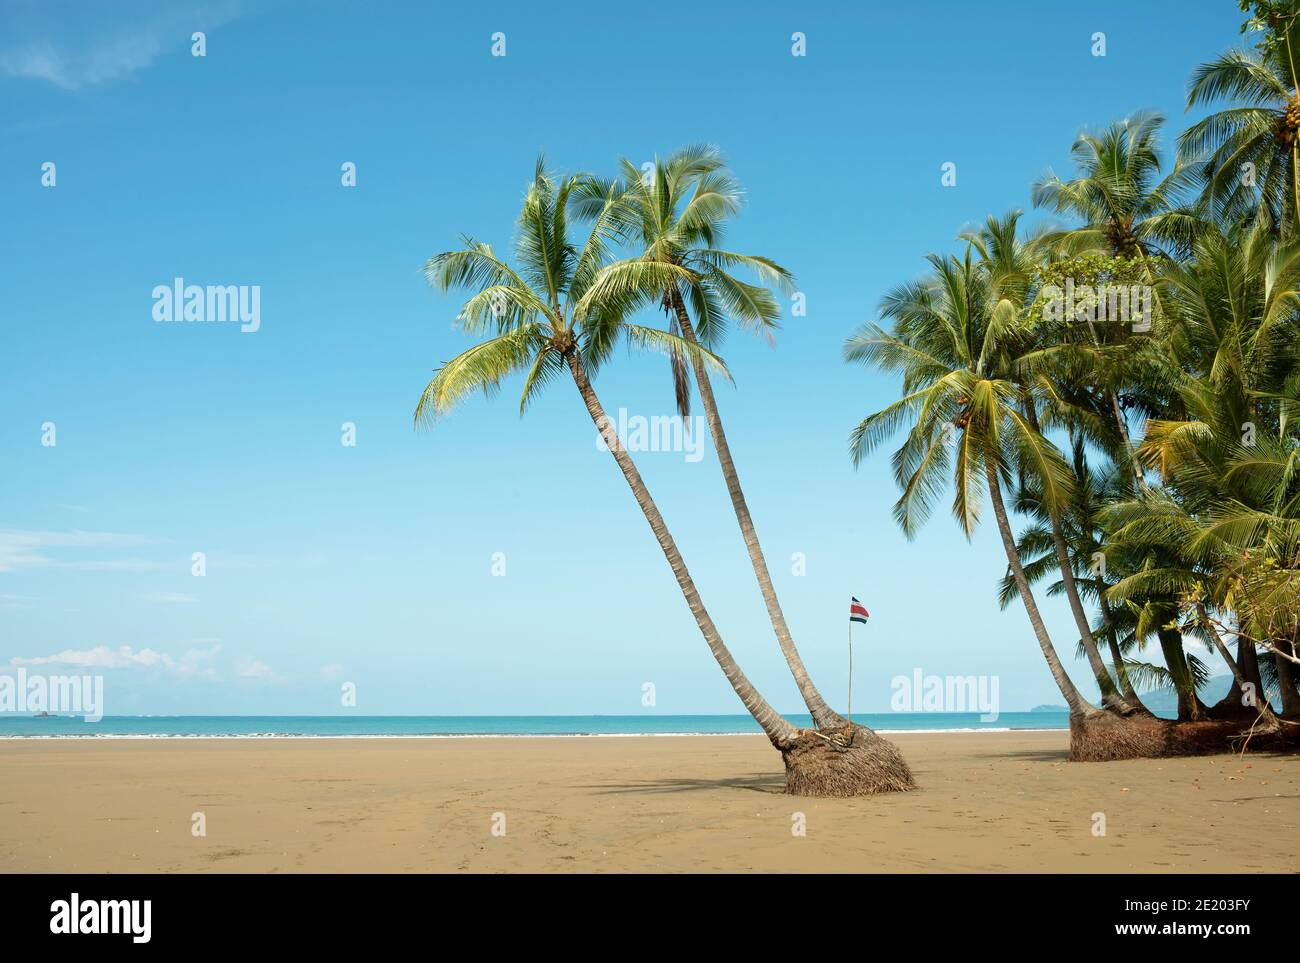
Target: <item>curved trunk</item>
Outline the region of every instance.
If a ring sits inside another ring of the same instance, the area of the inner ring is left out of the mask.
[[[1103,607],[1103,613],[1107,620],[1106,632],[1109,649],[1121,689],[1127,701],[1136,709],[1150,714],[1150,712],[1141,700],[1133,685],[1127,670],[1114,627],[1109,621],[1109,611]]]
[[[1063,584],[1085,653],[1100,690],[1103,706],[1125,713],[1132,712],[1134,707],[1118,692],[1101,656],[1091,631],[1091,627],[1075,582],[1067,545],[1063,536],[1059,520],[1054,513],[1049,512],[1056,553],[1062,576]]]
[[[780,647],[801,695],[817,727],[825,729],[843,725],[846,721],[827,705],[812,681],[794,644],[773,586],[770,574],[752,521],[720,418],[708,374],[701,360],[691,358],[693,369],[719,462],[755,575]],[[673,309],[684,338],[693,343],[697,341],[688,313],[679,293],[675,289],[671,296]]]
[[[1021,563],[1002,497],[997,468],[985,458],[985,468],[990,498],[1008,562],[1018,587],[1020,595],[1036,637],[1052,675],[1068,706],[1072,717],[1096,712],[1096,708],[1081,695],[1068,676],[1052,644]]]
[[[567,359],[572,376],[595,426],[604,438],[646,518],[669,564],[707,645],[736,693],[775,747],[781,748],[792,745],[798,733],[761,695],[748,680],[723,642],[699,595],[695,585],[658,509],[648,491],[634,463],[615,435],[607,429],[610,422],[577,356],[570,352]]]
[[[1103,707],[1127,714],[1132,712],[1133,708],[1117,690],[1114,682],[1101,656],[1092,633],[1090,623],[1075,581],[1071,559],[1058,514],[1043,505],[1044,509],[1049,517],[1055,551],[1062,578],[1062,582],[1076,626],[1080,634],[1080,641],[1098,686]],[[1026,413],[1034,431],[1040,430],[1035,406],[1031,399],[1026,405]]]
[[[1197,599],[1196,608],[1198,618],[1207,631],[1216,650],[1231,670],[1234,680],[1233,691],[1229,693],[1229,699],[1236,693],[1236,706],[1243,706],[1244,693],[1251,691],[1249,682],[1237,660],[1232,657],[1217,628],[1210,620],[1204,604]],[[1247,708],[1255,708],[1258,713],[1267,719],[1271,718],[1273,714],[1262,692],[1256,688],[1254,705]]]
[[[1189,666],[1186,660],[1181,633],[1177,630],[1161,629],[1156,633],[1176,691],[1179,721],[1198,721],[1206,717],[1206,708],[1199,698],[1193,685]]]

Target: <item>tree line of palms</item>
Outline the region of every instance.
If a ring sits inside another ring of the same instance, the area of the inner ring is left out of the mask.
[[[1075,142],[1076,178],[1045,177],[1034,189],[1034,203],[1076,219],[1074,227],[1025,234],[1014,211],[963,235],[960,255],[930,255],[930,275],[891,291],[881,303],[884,326],[870,325],[848,342],[846,357],[902,376],[903,398],[859,423],[850,440],[855,461],[907,427],[892,464],[902,490],[894,516],[910,536],[952,481],[954,514],[969,536],[990,506],[1009,562],[1000,600],[1019,600],[1070,711],[1074,756],[1095,759],[1196,749],[1214,744],[1158,725],[1136,691],[1155,679],[1175,686],[1181,722],[1242,718],[1276,736],[1300,709],[1295,655],[1300,558],[1300,463],[1293,410],[1300,401],[1297,347],[1300,104],[1291,54],[1297,19],[1291,1],[1254,5],[1264,40],[1253,52],[1229,54],[1196,70],[1188,106],[1227,96],[1243,101],[1192,126],[1180,140],[1178,162],[1162,176],[1158,115],[1140,114]],[[894,746],[832,710],[809,678],[779,604],[719,415],[710,378],[729,375],[716,350],[731,323],[769,334],[781,314],[773,290],[790,291],[791,273],[768,258],[729,251],[719,242],[740,201],[739,187],[712,148],[689,148],[641,169],[623,160],[620,178],[555,174],[539,161],[526,191],[510,256],[472,238],[426,262],[426,278],[438,290],[467,290],[457,322],[482,341],[440,366],[418,401],[416,422],[436,420],[475,390],[490,394],[509,376],[522,376],[521,415],[539,390],[557,378],[571,380],[652,530],[707,645],[736,693],[784,759],[790,792],[841,795],[909,789],[913,778]],[[608,418],[592,381],[620,343],[668,355],[678,410],[700,398],[747,552],[781,651],[815,724],[805,730],[784,719],[751,684],[721,638],[657,505]],[[1116,283],[1152,290],[1150,324],[1139,331],[1124,317],[1082,317],[1052,308],[1056,281],[1089,286]],[[1034,585],[1066,598],[1099,698],[1092,703],[1069,676],[1036,602]],[[1198,697],[1209,668],[1185,643],[1199,637],[1232,670],[1233,692],[1212,707]],[[1154,644],[1165,666],[1137,657]],[[1269,687],[1278,694],[1280,717],[1266,701]],[[1012,511],[1030,522],[1017,534]]]
[[[719,415],[710,378],[729,374],[715,350],[731,324],[768,333],[778,325],[779,303],[769,287],[791,290],[791,273],[770,259],[727,250],[720,242],[726,222],[738,211],[742,193],[714,148],[693,146],[641,169],[623,160],[621,178],[603,179],[589,174],[557,175],[540,160],[527,187],[510,256],[500,256],[490,245],[466,236],[460,248],[435,255],[425,265],[426,279],[441,292],[460,287],[470,292],[457,317],[461,329],[483,339],[440,367],[425,389],[414,412],[417,423],[437,419],[474,391],[493,392],[509,375],[522,375],[521,415],[538,391],[554,380],[571,380],[649,525],[707,645],[737,695],[784,759],[789,792],[813,795],[851,795],[912,789],[912,775],[895,747],[864,726],[850,724],[829,707],[813,683],[799,655],[775,593]],[[783,718],[749,681],[727,647],[646,484],[610,422],[592,381],[619,343],[668,355],[678,409],[687,412],[693,386],[699,394],[745,545],[779,645],[815,725],[806,730]],[[636,323],[643,315],[663,319],[661,324]],[[756,284],[736,276],[740,269],[753,276]]]
[[[892,465],[901,492],[893,514],[909,537],[950,489],[954,516],[969,538],[989,506],[1008,560],[999,601],[1021,604],[1070,714],[1074,758],[1101,759],[1224,748],[1251,740],[1292,741],[1300,734],[1300,638],[1300,244],[1300,104],[1296,68],[1300,47],[1300,3],[1256,2],[1250,24],[1261,41],[1196,68],[1189,85],[1188,106],[1230,101],[1183,133],[1167,173],[1162,165],[1159,114],[1141,113],[1075,140],[1071,180],[1049,174],[1032,187],[1033,204],[1072,221],[1066,227],[1025,231],[1015,211],[962,235],[957,254],[930,254],[927,275],[891,290],[880,303],[881,322],[861,329],[845,346],[845,358],[901,377],[901,398],[854,427],[849,443],[855,463],[903,431]],[[1087,659],[1096,703],[1071,679],[1038,607],[1034,586],[1045,583],[1048,595],[1066,598],[1077,635],[1065,640]],[[1179,724],[1161,723],[1143,704],[1137,688],[1167,683],[1177,692]],[[1107,285],[1148,293],[1144,314],[1109,310],[1089,293]],[[1208,706],[1197,691],[1220,661],[1234,680],[1229,694]],[[1068,281],[1083,309],[1059,294]]]

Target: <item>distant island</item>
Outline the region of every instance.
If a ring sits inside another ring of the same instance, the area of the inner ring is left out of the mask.
[[[1172,685],[1142,692],[1138,695],[1149,710],[1160,717],[1172,719],[1177,717],[1177,694]],[[1232,675],[1224,674],[1213,677],[1198,687],[1198,694],[1202,700],[1212,705],[1230,690],[1233,680]]]
[[[1158,716],[1164,718],[1177,718],[1177,695],[1173,687],[1164,687],[1140,693],[1140,697],[1145,705]],[[1197,688],[1203,699],[1209,699],[1210,703],[1217,701],[1213,696],[1214,692],[1227,692],[1233,681],[1231,675],[1221,675],[1213,677]],[[1036,706],[1029,710],[1033,713],[1060,712],[1068,712],[1068,706],[1044,704]]]

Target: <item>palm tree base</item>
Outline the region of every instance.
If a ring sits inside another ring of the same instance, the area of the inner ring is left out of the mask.
[[[1300,725],[1288,725],[1270,717],[1216,719],[1177,722],[1139,714],[1124,716],[1112,712],[1099,711],[1071,716],[1070,724],[1070,761],[1095,762],[1147,758],[1165,758],[1258,750],[1296,749],[1300,744]]]
[[[1207,709],[1209,718],[1217,720],[1230,720],[1248,725],[1258,716],[1257,710],[1253,707],[1242,705],[1239,698],[1226,697]]]
[[[800,730],[799,735],[781,748],[786,771],[787,794],[821,797],[848,797],[907,791],[916,788],[911,772],[896,746],[863,725],[847,725],[822,731]]]

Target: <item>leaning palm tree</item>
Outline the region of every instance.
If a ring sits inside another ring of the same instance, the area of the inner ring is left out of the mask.
[[[1098,515],[1108,498],[1123,492],[1122,472],[1116,467],[1098,476],[1089,465],[1084,439],[1076,435],[1072,440],[1071,463],[1075,481],[1071,510],[1055,523],[1046,512],[1034,484],[1021,481],[1014,506],[1018,514],[1035,519],[1017,539],[1017,549],[1030,585],[1062,574],[1058,538],[1068,544],[1068,558],[1077,595],[1094,603],[1099,608],[1099,619],[1079,641],[1078,652],[1091,660],[1086,638],[1104,639],[1110,653],[1112,670],[1127,709],[1150,714],[1136,691],[1123,654],[1124,647],[1116,612],[1106,600],[1105,593],[1114,580],[1122,561],[1114,551],[1104,552],[1105,538]],[[1018,597],[1018,585],[1009,572],[1000,582],[999,603],[1004,609]],[[1045,594],[1052,598],[1068,592],[1063,576],[1049,583]],[[1103,693],[1108,689],[1098,681]]]
[[[1025,358],[1036,354],[1044,339],[1056,335],[1056,326],[1035,325],[1026,306],[1034,277],[1040,272],[1036,244],[1024,244],[1019,235],[1020,212],[1014,211],[1002,218],[989,217],[981,230],[960,235],[979,256],[979,274],[987,286],[985,297],[1005,312],[1016,312],[1016,323],[1002,332],[998,348],[983,365],[984,374],[1021,384],[1019,407],[1030,429],[1041,438],[1039,394],[1046,396],[1042,414],[1061,420],[1072,430],[1079,424],[1094,425],[1085,412],[1080,412],[1062,401],[1051,378],[1033,373],[1037,365],[1026,364]],[[1051,531],[1063,588],[1080,635],[1080,642],[1101,693],[1103,706],[1127,714],[1134,709],[1114,684],[1097,647],[1074,575],[1074,565],[1064,533],[1065,521],[1058,507],[1039,501]],[[1021,477],[1040,478],[1045,467],[1036,457],[1037,449],[1027,449],[1031,457]],[[1044,440],[1043,450],[1052,449]]]
[[[908,538],[914,537],[943,487],[943,476],[951,467],[954,486],[953,514],[969,539],[979,522],[981,498],[987,489],[1011,569],[1038,643],[1073,717],[1096,711],[1070,680],[1050,638],[1016,550],[1001,491],[1011,476],[1011,446],[1038,446],[1038,437],[1015,407],[1020,387],[1009,381],[988,377],[984,368],[998,348],[998,337],[1015,322],[1016,310],[1004,300],[989,310],[985,284],[968,248],[964,259],[929,255],[933,277],[894,289],[882,302],[882,314],[896,321],[894,333],[872,323],[845,344],[845,359],[903,375],[903,398],[864,419],[850,434],[850,452],[855,465],[911,420],[906,440],[893,457],[894,474],[903,493],[894,507],[895,520]],[[1048,472],[1046,498],[1063,507],[1068,494],[1068,469],[1044,451],[1043,462],[1055,469]]]
[[[1164,754],[1165,748],[1155,720],[1135,714],[1126,717],[1094,706],[1079,692],[1062,664],[1043,620],[1016,545],[1002,490],[1022,471],[1033,475],[1044,510],[1059,518],[1069,508],[1074,489],[1071,468],[1022,409],[1027,386],[1010,375],[1017,344],[1026,338],[1024,314],[990,280],[990,273],[972,258],[972,244],[961,258],[930,255],[931,277],[893,290],[882,302],[882,313],[894,321],[892,333],[872,323],[845,345],[846,360],[863,362],[903,377],[903,398],[863,420],[850,435],[850,451],[855,464],[910,421],[906,440],[893,457],[894,474],[902,491],[893,516],[908,537],[912,537],[945,486],[944,477],[951,469],[954,494],[952,510],[968,539],[979,522],[981,499],[988,495],[1013,579],[1043,655],[1071,714],[1071,758],[1093,760]]]
[[[729,173],[717,148],[693,145],[663,160],[656,157],[652,170],[643,172],[626,160],[622,162],[628,194],[636,203],[636,241],[643,259],[679,267],[685,274],[671,276],[659,300],[669,319],[670,330],[690,343],[717,348],[729,318],[767,335],[778,327],[780,309],[767,287],[747,283],[731,273],[738,267],[751,269],[759,280],[790,289],[791,274],[768,258],[722,250],[717,247],[726,220],[738,213],[742,195],[740,186]],[[733,509],[779,645],[815,725],[824,730],[841,729],[847,721],[830,708],[814,684],[795,645],[774,588],[718,410],[708,370],[699,355],[672,354],[672,368],[679,411],[688,414],[690,393],[687,362],[694,376]]]
[[[623,188],[583,175],[553,176],[539,159],[518,219],[514,267],[485,244],[466,237],[462,248],[433,256],[425,265],[426,279],[441,292],[460,286],[473,291],[457,317],[465,331],[488,337],[443,365],[425,388],[414,414],[418,424],[445,414],[472,391],[493,392],[509,374],[524,373],[521,414],[541,387],[567,372],[633,494],[665,556],[708,647],[739,698],[784,759],[788,792],[806,795],[856,795],[913,788],[911,774],[893,745],[878,738],[837,742],[820,733],[798,729],[783,718],[750,683],[721,638],[659,510],[605,412],[590,379],[620,340],[632,346],[679,353],[725,374],[723,363],[711,352],[670,333],[630,322],[636,310],[656,300],[684,269],[674,265],[642,260],[614,260],[616,248],[628,226],[629,203]],[[591,220],[591,229],[580,246],[569,234],[573,219]]]

